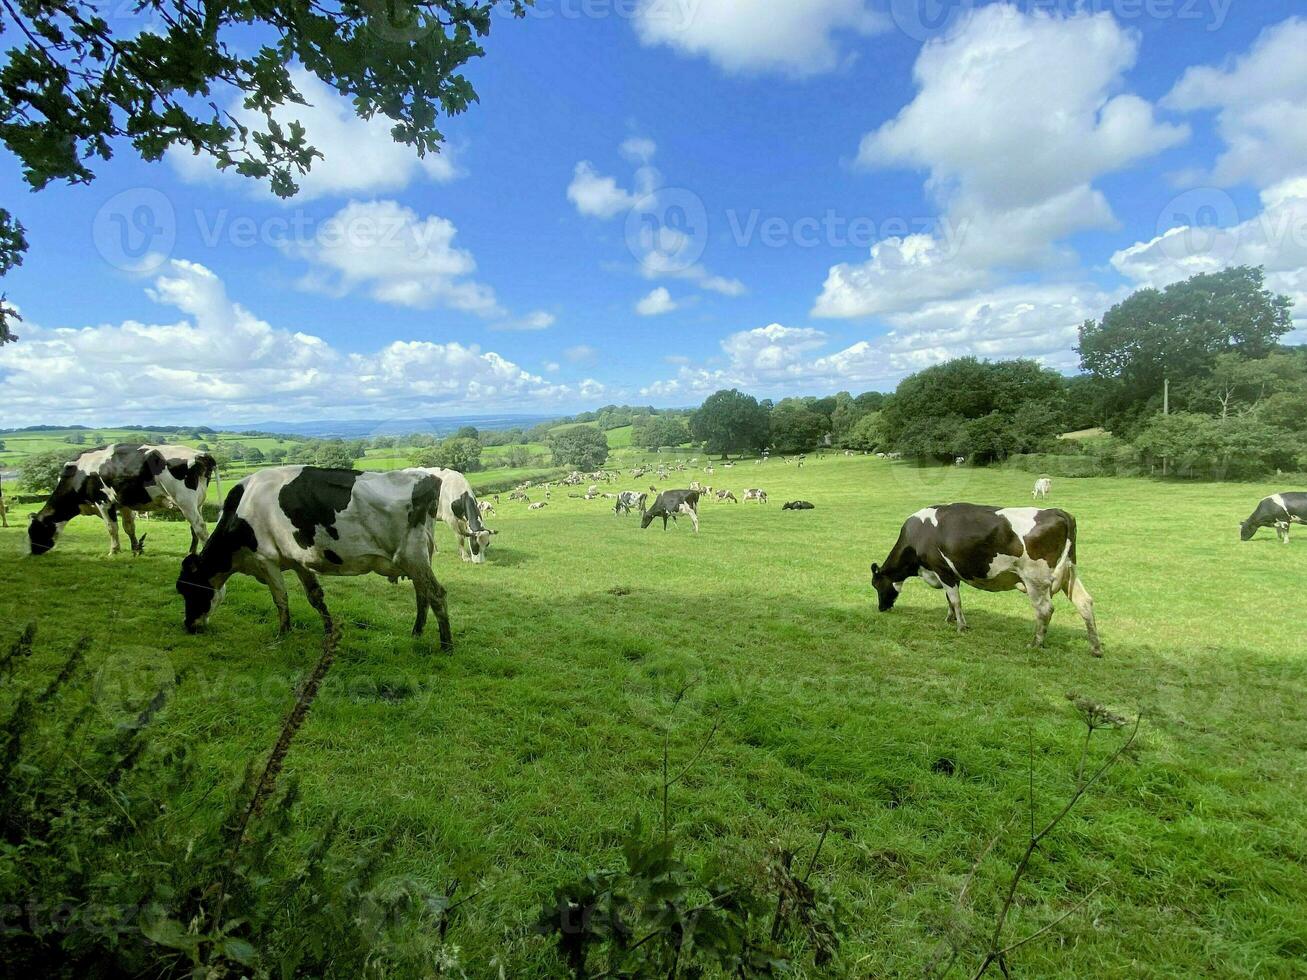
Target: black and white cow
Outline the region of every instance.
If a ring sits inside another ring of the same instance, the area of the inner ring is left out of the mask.
[[[440,510],[441,478],[418,470],[366,472],[295,465],[264,469],[247,476],[228,493],[216,528],[201,553],[184,558],[176,587],[185,601],[185,628],[192,633],[203,627],[223,596],[226,582],[235,573],[249,574],[268,586],[277,609],[281,633],[290,629],[290,619],[283,571],[294,571],[329,633],[334,629],[317,574],[349,576],[376,573],[395,580],[402,576],[413,580],[418,607],[413,635],[423,632],[429,607],[436,615],[442,649],[453,649],[444,590],[433,574],[434,522]]]
[[[643,513],[641,528],[647,528],[657,516],[663,519],[664,530],[666,530],[669,517],[674,521],[679,513],[690,517],[696,534],[699,530],[699,524],[697,510],[700,495],[698,491],[685,489],[683,490],[667,490],[659,493],[653,505]]]
[[[614,508],[614,514],[628,514],[635,508],[643,515],[646,510],[648,496],[645,492],[625,491],[618,494]]]
[[[1250,540],[1261,527],[1274,526],[1278,539],[1287,546],[1289,540],[1289,526],[1294,523],[1307,524],[1307,493],[1299,492],[1283,492],[1270,495],[1262,499],[1252,514],[1241,523],[1241,539],[1245,541]]]
[[[1004,508],[956,503],[925,508],[910,516],[903,524],[899,536],[884,565],[871,564],[872,580],[881,613],[891,610],[907,578],[919,575],[930,587],[944,589],[950,607],[946,622],[955,622],[960,633],[967,628],[960,602],[961,582],[992,592],[1016,589],[1026,592],[1034,608],[1036,625],[1034,646],[1042,646],[1053,611],[1052,594],[1063,591],[1084,618],[1093,656],[1102,656],[1091,597],[1078,578],[1076,563],[1076,521],[1069,513],[1058,509]]]
[[[800,500],[785,502],[781,509],[784,510],[810,510],[815,508],[811,502]]]
[[[41,510],[32,517],[28,530],[31,554],[40,556],[51,550],[66,524],[77,515],[96,515],[104,521],[111,543],[110,554],[119,554],[118,520],[119,515],[135,555],[143,552],[145,535],[136,536],[135,513],[175,508],[183,514],[192,529],[191,554],[209,535],[201,512],[210,482],[216,472],[215,457],[186,446],[126,444],[122,442],[86,451],[65,465],[57,485]]]
[[[487,529],[481,521],[482,511],[469,482],[460,471],[441,468],[415,468],[422,472],[434,475],[441,480],[441,493],[439,517],[455,534],[461,559],[475,563],[484,563],[492,538],[498,532]]]

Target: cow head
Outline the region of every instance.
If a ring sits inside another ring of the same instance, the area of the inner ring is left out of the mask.
[[[30,554],[35,555],[42,555],[52,550],[63,525],[49,517],[32,514],[29,524],[28,531]]]
[[[467,534],[467,542],[471,555],[471,562],[476,563],[483,563],[493,536],[499,532],[483,528]]]
[[[1251,520],[1240,521],[1240,537],[1242,541],[1247,541],[1252,539],[1258,530],[1258,525],[1254,524]]]
[[[886,612],[892,609],[901,591],[901,583],[897,583],[877,563],[872,563],[870,567],[872,574],[872,584],[878,595],[878,608],[880,612]]]
[[[179,577],[176,584],[176,590],[183,597],[185,609],[184,625],[188,633],[197,633],[206,626],[209,617],[222,600],[225,591],[222,587],[215,589],[202,573],[200,556],[192,554],[183,560]]]

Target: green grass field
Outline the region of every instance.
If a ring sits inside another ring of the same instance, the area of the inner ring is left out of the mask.
[[[448,658],[411,639],[412,589],[377,577],[325,580],[328,604],[346,624],[339,659],[286,765],[304,784],[297,820],[316,827],[338,812],[350,847],[397,835],[392,871],[438,883],[455,875],[486,889],[457,916],[450,934],[471,976],[558,976],[557,955],[530,927],[556,884],[619,858],[618,842],[637,816],[655,823],[663,737],[674,692],[695,681],[670,723],[672,759],[686,761],[715,722],[718,736],[673,795],[673,823],[690,856],[736,850],[758,858],[774,840],[807,852],[830,821],[819,868],[844,904],[848,932],[833,976],[918,976],[953,913],[953,899],[986,842],[1014,817],[1012,828],[979,867],[964,918],[989,922],[1020,847],[1031,749],[1038,811],[1046,818],[1068,797],[1083,729],[1064,695],[1072,690],[1144,720],[1137,745],[1085,798],[1034,860],[1010,927],[1017,937],[1050,923],[1101,883],[1088,903],[1010,960],[1019,977],[1301,977],[1307,956],[1307,653],[1300,608],[1307,563],[1307,531],[1285,548],[1267,530],[1241,544],[1237,524],[1275,484],[1170,484],[1134,479],[1056,479],[1051,503],[1078,517],[1082,578],[1095,598],[1105,658],[1091,659],[1079,617],[1061,596],[1045,650],[1029,649],[1033,618],[1025,596],[963,591],[971,632],[961,637],[945,626],[943,595],[912,582],[891,614],[876,613],[867,565],[884,558],[906,514],[937,501],[1027,504],[1033,477],[1015,471],[931,468],[836,456],[800,468],[775,462],[677,475],[732,489],[767,488],[770,506],[704,503],[699,536],[685,523],[666,532],[557,491],[543,512],[504,502],[492,523],[501,531],[485,566],[463,565],[442,525],[435,573],[447,588],[457,650]],[[268,591],[250,578],[234,578],[207,634],[187,636],[173,585],[188,536],[183,524],[150,521],[146,556],[108,558],[103,527],[83,517],[44,559],[24,558],[24,512],[0,536],[0,620],[6,637],[34,619],[50,647],[90,633],[106,698],[138,696],[175,672],[189,672],[162,724],[196,746],[208,770],[227,787],[270,745],[296,681],[319,656],[320,621],[293,585],[294,632],[279,640]],[[801,496],[817,505],[813,512],[780,512],[780,502]],[[1099,759],[1121,735],[1095,736]]]

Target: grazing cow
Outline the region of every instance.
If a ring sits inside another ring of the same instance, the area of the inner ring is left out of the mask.
[[[699,524],[697,510],[700,495],[698,491],[686,489],[684,490],[667,490],[659,493],[653,505],[643,513],[641,528],[647,528],[657,516],[663,519],[664,530],[666,530],[668,518],[675,520],[679,513],[690,517],[696,534],[699,530]]]
[[[542,501],[529,504],[528,509],[531,511],[540,510],[548,506],[547,502]]]
[[[629,514],[632,509],[637,509],[643,515],[646,510],[648,495],[644,493],[631,491],[625,491],[618,494],[614,509],[614,514]]]
[[[814,509],[814,505],[809,502],[801,500],[787,502],[782,506],[781,510],[809,510]]]
[[[730,490],[719,490],[716,494],[717,500],[721,502],[731,501],[734,502],[739,503],[738,499]]]
[[[429,607],[436,615],[442,649],[453,649],[444,591],[430,568],[434,551],[434,521],[440,512],[441,478],[419,469],[373,472],[295,465],[262,469],[245,478],[228,493],[215,531],[201,552],[184,559],[176,587],[185,601],[185,627],[192,633],[203,627],[223,596],[226,582],[236,572],[252,575],[270,588],[283,634],[291,627],[283,571],[295,572],[329,634],[334,627],[317,574],[349,576],[376,573],[395,580],[404,575],[413,581],[418,608],[412,634],[422,634]]]
[[[51,550],[65,525],[78,514],[101,516],[111,541],[110,555],[120,553],[117,521],[120,514],[134,554],[143,553],[145,534],[138,539],[135,532],[136,512],[175,508],[183,514],[192,529],[191,553],[209,537],[201,511],[210,481],[216,473],[215,457],[185,446],[127,444],[123,443],[87,450],[65,465],[58,483],[42,509],[32,518],[28,529],[30,552],[39,556]]]
[[[495,503],[491,501],[485,501],[480,504],[480,514],[483,519],[489,516],[496,514]]]
[[[930,587],[944,589],[950,607],[946,622],[955,622],[959,632],[967,628],[960,602],[960,584],[964,582],[987,591],[1025,590],[1034,608],[1036,625],[1034,646],[1041,646],[1053,611],[1052,594],[1063,591],[1084,618],[1093,656],[1101,656],[1101,647],[1095,624],[1092,599],[1078,577],[1076,563],[1076,523],[1071,515],[1059,509],[1000,508],[963,503],[927,507],[910,516],[901,527],[900,536],[883,565],[871,564],[872,580],[882,613],[892,608],[906,579],[918,574]]]
[[[745,501],[755,500],[762,504],[767,503],[768,497],[766,491],[756,488],[752,488],[745,491],[744,496]]]
[[[1251,539],[1261,527],[1273,526],[1280,541],[1287,545],[1289,541],[1289,526],[1294,523],[1307,523],[1307,492],[1283,492],[1274,494],[1262,499],[1252,514],[1240,524],[1240,532],[1241,540],[1246,541]]]
[[[1032,492],[1032,497],[1037,499],[1047,497],[1051,491],[1052,481],[1049,477],[1040,477],[1035,483]]]
[[[497,532],[485,528],[481,520],[482,511],[470,484],[462,473],[456,470],[441,468],[413,468],[419,471],[436,476],[441,482],[440,507],[438,517],[455,533],[460,559],[474,563],[483,563],[493,537]]]

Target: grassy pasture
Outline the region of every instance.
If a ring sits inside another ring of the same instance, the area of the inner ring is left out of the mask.
[[[834,456],[800,468],[775,461],[679,475],[735,490],[767,488],[771,505],[703,503],[699,536],[684,522],[665,533],[557,491],[543,512],[504,502],[492,522],[501,532],[485,566],[463,565],[442,526],[435,572],[448,590],[457,650],[448,658],[411,639],[412,589],[374,577],[325,581],[328,603],[347,624],[338,662],[287,762],[305,789],[298,819],[316,826],[338,811],[350,842],[361,846],[397,834],[392,870],[442,883],[454,874],[487,890],[461,910],[451,931],[472,976],[556,976],[559,961],[529,927],[556,883],[620,858],[616,843],[637,815],[656,823],[662,733],[669,725],[672,759],[686,761],[716,720],[719,734],[673,795],[673,821],[688,853],[760,855],[772,841],[809,850],[825,820],[832,826],[819,865],[846,904],[848,929],[836,976],[915,975],[931,954],[976,855],[1005,822],[1016,823],[978,870],[964,919],[989,922],[1020,845],[1031,747],[1038,812],[1046,817],[1067,798],[1082,731],[1063,696],[1072,690],[1145,719],[1138,745],[1088,796],[1037,856],[1010,925],[1015,938],[1049,923],[1102,881],[1089,903],[1011,959],[1018,976],[1298,976],[1307,957],[1307,651],[1298,609],[1307,568],[1307,532],[1285,548],[1267,530],[1241,544],[1236,524],[1274,484],[1171,484],[1129,479],[1055,479],[1051,503],[1077,515],[1083,580],[1095,597],[1106,657],[1090,659],[1080,619],[1061,596],[1044,651],[1027,648],[1034,624],[1024,595],[963,592],[971,632],[961,637],[945,626],[943,594],[910,583],[892,614],[875,613],[867,564],[884,558],[905,515],[926,504],[955,500],[1026,504],[1033,477],[1011,471],[934,468]],[[41,653],[89,632],[107,706],[149,695],[160,678],[188,669],[163,726],[198,747],[206,767],[227,786],[239,778],[250,752],[266,752],[297,678],[316,661],[321,626],[296,585],[291,586],[294,632],[279,641],[267,589],[247,577],[234,579],[207,635],[186,636],[173,583],[188,537],[183,525],[151,521],[147,555],[109,559],[104,529],[90,519],[73,521],[56,551],[41,559],[23,558],[24,513],[0,534],[0,620],[6,636],[36,618],[45,639]],[[812,512],[781,513],[781,501],[801,497],[817,504]],[[671,695],[697,678],[673,716]],[[1117,743],[1106,733],[1095,758]]]

